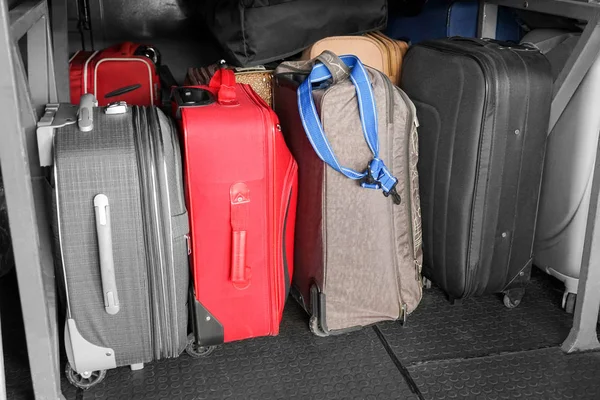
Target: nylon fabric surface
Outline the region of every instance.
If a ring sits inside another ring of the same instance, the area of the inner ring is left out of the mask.
[[[58,213],[63,264],[66,271],[67,287],[71,314],[82,336],[91,343],[114,349],[117,366],[153,360],[154,339],[151,334],[150,300],[148,296],[148,282],[141,210],[141,199],[136,151],[130,113],[106,119],[96,108],[94,114],[95,130],[83,136],[75,125],[68,125],[56,133],[54,147],[55,154],[56,190],[58,194]],[[111,210],[113,253],[115,264],[115,273],[121,309],[119,313],[113,316],[106,313],[104,307],[95,224],[93,197],[102,192],[108,197]]]
[[[179,355],[187,343],[187,307],[188,268],[186,238],[189,228],[183,195],[179,144],[173,126],[160,111],[135,107],[120,115],[105,115],[101,109],[94,109],[94,130],[83,135],[73,124],[59,129],[55,137],[57,213],[59,223],[60,241],[67,284],[65,292],[69,299],[70,313],[83,337],[92,344],[114,349],[117,365],[126,365]],[[104,309],[97,245],[93,199],[98,192],[107,195],[110,207],[117,288],[122,309],[115,315],[108,315]],[[160,261],[151,255],[151,245],[160,250]],[[158,232],[164,232],[161,236],[155,237]],[[152,168],[156,174],[148,174]]]
[[[415,167],[418,154],[409,148],[414,145],[415,122],[410,101],[401,94],[382,73],[366,67],[377,109],[376,114],[381,158],[388,162],[391,173],[399,179],[397,190],[403,200],[399,207],[379,191],[362,188],[357,182],[349,179],[332,168],[314,163],[312,148],[299,118],[287,109],[279,108],[278,104],[289,104],[290,97],[296,100],[297,81],[306,77],[313,67],[309,61],[283,63],[276,71],[275,107],[282,120],[282,127],[287,142],[299,163],[299,207],[306,203],[306,218],[315,224],[303,225],[297,232],[296,248],[298,253],[307,255],[297,259],[295,282],[303,297],[308,300],[307,287],[312,278],[318,283],[326,298],[325,311],[327,328],[332,331],[351,327],[368,325],[378,321],[398,319],[402,312],[401,307],[404,302],[409,313],[415,309],[421,297],[419,278],[420,253],[415,252],[414,243],[418,244],[420,221],[417,227],[413,223],[418,204],[413,185],[409,182],[417,173]],[[374,156],[364,138],[355,86],[349,79],[322,89],[313,89],[314,102],[327,140],[339,163],[362,172]],[[318,266],[307,264],[309,255],[322,252],[323,256]],[[305,186],[312,196],[321,192],[321,199],[308,199],[303,191]],[[306,71],[306,75],[296,72],[300,69]],[[288,73],[295,70],[295,75]]]

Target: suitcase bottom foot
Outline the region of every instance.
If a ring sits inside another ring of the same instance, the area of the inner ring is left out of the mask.
[[[450,296],[448,296],[448,300],[450,304],[454,306],[458,306],[462,304],[462,298],[454,298]]]
[[[142,370],[144,368],[144,364],[142,363],[138,363],[136,364],[132,364],[130,365],[130,369],[133,371]]]
[[[309,322],[309,328],[311,332],[312,333],[316,336],[321,337],[325,337],[329,336],[329,333],[324,331],[321,327],[319,323],[318,318],[315,316],[311,316]]]
[[[86,390],[96,385],[102,381],[106,376],[106,370],[102,370],[80,373],[71,368],[70,364],[67,362],[65,369],[65,374],[68,380],[73,386]]]

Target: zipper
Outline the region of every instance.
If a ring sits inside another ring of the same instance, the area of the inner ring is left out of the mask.
[[[149,186],[147,173],[148,174],[150,170],[150,164],[148,160],[148,154],[144,132],[142,128],[142,118],[139,107],[132,107],[132,110],[136,134],[134,139],[136,142],[136,150],[137,150],[140,181],[140,195],[142,203],[142,215],[144,231],[144,238],[146,246],[146,261],[148,277],[148,285],[150,318],[153,337],[153,352],[155,360],[161,357],[160,350],[162,346],[162,340],[160,318],[160,311],[158,305],[157,297],[156,276],[154,263],[155,257],[154,235],[148,231],[150,227],[150,222],[152,218],[149,209],[151,208],[148,202],[149,197],[147,189]]]
[[[406,149],[406,154],[405,152],[407,163],[406,167],[407,175],[405,181],[405,204],[407,204],[407,212],[411,234],[409,236],[410,245],[412,258],[415,263],[417,272],[416,275],[416,280],[419,280],[420,268],[415,258],[414,231],[413,217],[412,192],[412,178],[411,174],[412,170],[410,162],[411,149],[414,131],[419,126],[416,114],[416,108],[406,93],[399,88],[396,89],[403,99],[406,105],[408,105],[410,117],[407,122],[406,132],[409,132]]]
[[[380,33],[376,32],[374,32],[372,36],[372,37],[382,45],[383,49],[382,53],[386,54],[387,56],[387,66],[389,74],[392,75],[393,71],[393,63],[392,59],[393,55],[389,53],[391,52],[393,48],[393,44],[389,43],[387,39],[383,37]]]
[[[268,245],[266,251],[272,255],[269,259],[270,278],[269,282],[270,316],[271,325],[270,330],[271,335],[277,333],[279,326],[278,319],[277,304],[281,295],[280,283],[283,278],[281,268],[278,268],[278,262],[276,252],[272,251],[268,252]],[[275,146],[276,124],[273,111],[265,105],[264,101],[247,85],[242,84],[241,87],[248,97],[260,111],[263,118],[263,128],[266,132],[266,127],[271,126],[271,131],[267,139],[268,143],[267,148],[269,159],[268,165],[276,165],[275,152]],[[270,178],[267,189],[267,198],[270,200],[266,211],[275,216],[274,209],[274,200],[276,195],[274,182],[276,182],[276,168],[272,168],[271,175],[267,172],[266,176],[270,176]],[[277,222],[275,218],[272,218],[270,231],[273,236],[277,231]],[[274,243],[273,237],[269,237],[266,243]]]
[[[483,132],[485,125],[485,116],[487,115],[490,98],[490,87],[489,78],[491,73],[483,61],[479,56],[489,58],[480,51],[476,52],[478,55],[456,51],[456,45],[450,44],[450,48],[442,46],[430,42],[422,45],[423,47],[435,50],[444,53],[457,55],[470,58],[478,64],[483,72],[485,84],[483,108],[482,113],[482,119],[480,125],[480,131]],[[476,274],[476,268],[471,268],[470,255],[470,249],[467,265],[467,273],[465,277],[465,290],[463,296],[467,297],[473,292],[472,283]],[[481,153],[482,149],[481,140],[478,144],[478,159],[481,160]],[[472,208],[471,215],[471,220],[472,222],[475,207]],[[478,177],[476,177],[475,188],[478,186]],[[469,241],[470,242],[474,239],[471,237]],[[484,47],[479,47],[476,49],[481,49]]]
[[[387,101],[386,106],[387,104],[387,114],[386,118],[387,124],[393,124],[394,118],[394,93],[395,87],[390,80],[389,77],[380,71],[377,71],[381,76],[384,83]]]
[[[173,311],[169,309],[169,305],[173,303],[170,299],[170,286],[168,282],[166,253],[167,247],[164,242],[167,232],[164,225],[168,220],[170,223],[170,211],[166,221],[164,212],[166,208],[163,203],[161,182],[157,179],[163,169],[159,163],[159,151],[156,147],[158,144],[153,139],[151,127],[159,121],[153,121],[152,108],[143,108],[146,115],[146,130],[149,149],[151,153],[151,159],[153,192],[152,194],[154,199],[153,210],[156,217],[155,221],[155,241],[158,252],[158,264],[159,282],[162,300],[161,315],[162,328],[164,336],[164,343],[162,347],[162,352],[163,356],[168,356],[169,350],[172,346],[172,328],[170,322],[170,315]],[[161,139],[161,144],[164,144]]]
[[[408,235],[410,252],[415,268],[415,279],[419,281],[420,267],[415,258],[414,234],[414,230],[412,204],[412,178],[411,173],[410,154],[414,131],[418,126],[418,122],[416,108],[406,93],[399,88],[393,85],[387,75],[379,72],[384,80],[386,89],[388,112],[388,124],[392,124],[392,130],[393,128],[394,100],[394,91],[399,93],[408,109],[409,113],[406,124],[405,131],[409,134],[405,141],[405,149],[406,163],[405,167],[406,175],[404,180],[405,188],[404,204],[406,205],[410,234]],[[399,286],[399,293],[401,313],[401,318],[406,322],[407,312],[407,305],[402,301],[401,290]],[[399,278],[396,265],[396,273],[398,281]]]
[[[380,71],[377,71],[383,80],[386,96],[386,105],[387,109],[386,122],[387,120],[386,129],[387,130],[393,129],[394,95],[395,86],[391,82],[387,75]],[[398,318],[406,318],[406,306],[403,301],[401,284],[400,283],[401,279],[399,273],[399,268],[396,255],[394,253],[394,272],[396,280],[396,284],[400,310]],[[410,108],[411,118],[407,120],[407,132],[412,127],[408,124],[414,120],[414,114]],[[412,236],[409,240],[411,243],[411,253],[413,253],[413,260],[414,258],[414,248],[412,245]],[[391,214],[393,215],[395,205],[390,203]],[[393,155],[393,133],[392,135],[391,152]],[[410,210],[410,198],[409,203],[406,203],[406,198],[403,203],[408,205]],[[404,197],[410,197],[410,193]],[[406,149],[411,149],[408,145]],[[406,102],[406,99],[403,95],[403,98]],[[410,145],[410,140],[407,141]]]
[[[159,141],[155,141],[156,176],[164,176],[163,186],[157,185],[157,208],[157,215],[163,215],[162,224],[164,233],[157,238],[162,241],[164,258],[163,269],[165,292],[165,310],[168,310],[164,317],[169,338],[170,350],[166,357],[176,356],[179,346],[177,300],[175,270],[174,239],[171,235],[172,229],[172,217],[186,210],[182,195],[175,199],[170,199],[170,186],[168,168],[165,163],[165,136],[170,134],[173,148],[174,167],[177,174],[182,168],[179,155],[175,146],[177,142],[176,132],[173,122],[168,118],[167,125],[168,132],[162,132],[159,117],[155,108],[146,108],[150,122],[149,127],[155,126],[159,129],[160,136]],[[175,213],[172,209],[172,204],[176,201],[179,209]],[[153,140],[152,132],[149,128],[150,139]]]

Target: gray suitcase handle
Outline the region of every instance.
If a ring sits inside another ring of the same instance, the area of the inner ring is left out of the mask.
[[[78,113],[78,126],[80,131],[85,132],[89,132],[93,130],[93,108],[98,106],[98,102],[93,94],[85,94],[81,97],[80,101]]]
[[[118,313],[120,309],[120,305],[118,297],[114,265],[112,239],[109,201],[107,196],[103,194],[99,194],[94,197],[94,203],[98,241],[102,287],[105,309],[108,314],[114,315]]]

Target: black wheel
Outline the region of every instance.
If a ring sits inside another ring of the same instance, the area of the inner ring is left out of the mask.
[[[503,301],[504,305],[509,309],[512,309],[516,307],[521,303],[525,293],[525,288],[516,288],[515,289],[511,289],[504,292],[504,296]]]
[[[327,333],[322,330],[318,322],[318,320],[316,316],[311,316],[310,320],[309,321],[309,328],[311,332],[315,335],[319,337],[327,337],[328,335]]]
[[[511,300],[511,299],[508,295],[504,295],[503,302],[506,308],[511,309],[515,308],[516,307],[520,304],[520,300]]]
[[[73,386],[86,390],[98,384],[105,378],[106,374],[106,370],[91,371],[91,372],[81,374],[76,371],[72,369],[69,363],[66,363],[65,374],[68,380]]]
[[[577,296],[575,293],[568,293],[566,299],[566,300],[564,308],[567,313],[572,314],[574,313],[575,309],[576,302]]]
[[[195,340],[195,335],[192,333],[188,335],[188,343],[186,347],[186,353],[194,358],[204,358],[210,355],[214,350],[215,346],[198,346]]]

